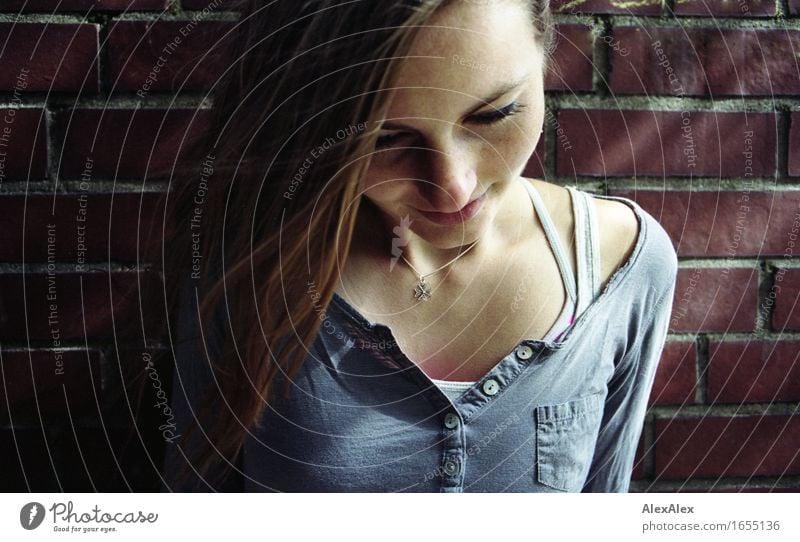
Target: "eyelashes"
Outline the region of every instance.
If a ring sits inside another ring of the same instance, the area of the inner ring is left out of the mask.
[[[517,101],[513,101],[505,106],[492,111],[473,115],[468,118],[469,121],[483,125],[489,125],[496,124],[522,111],[527,106]],[[383,149],[391,146],[395,143],[408,135],[408,132],[396,132],[394,133],[378,137],[375,146],[376,149]]]
[[[471,119],[475,122],[483,124],[490,124],[498,122],[511,116],[519,112],[524,109],[525,105],[515,101],[503,107],[502,108],[472,116]]]

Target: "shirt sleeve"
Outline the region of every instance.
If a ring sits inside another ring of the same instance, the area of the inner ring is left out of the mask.
[[[608,393],[591,466],[582,492],[628,492],[637,447],[641,435],[648,402],[657,367],[663,350],[670,321],[675,282],[655,305],[650,322],[644,329],[636,345],[622,357],[608,385]]]

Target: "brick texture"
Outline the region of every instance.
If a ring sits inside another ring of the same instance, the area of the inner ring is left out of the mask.
[[[794,112],[791,116],[791,123],[789,139],[789,143],[788,172],[790,176],[800,177],[800,113]]]
[[[611,190],[610,194],[634,200],[657,219],[670,235],[680,256],[696,257],[741,258],[773,255],[780,256],[785,252],[795,214],[800,210],[800,192],[794,191],[757,192],[746,189],[736,192],[719,190],[707,191]]]
[[[35,91],[96,93],[99,89],[99,70],[97,61],[99,49],[99,26],[91,23],[80,24],[0,22],[0,42],[15,44],[2,52],[3,68],[0,72],[0,90],[27,92]]]
[[[155,193],[113,195],[90,192],[88,186],[85,194],[61,194],[56,196],[40,194],[27,195],[0,195],[0,261],[14,262],[24,250],[26,263],[47,262],[49,249],[53,257],[61,262],[70,261],[88,270],[92,263],[115,261],[135,262],[146,246],[160,239],[159,219],[163,217],[162,196]]]
[[[140,21],[123,21],[114,21],[109,31],[108,46],[111,79],[115,90],[136,92],[138,96],[144,97],[154,91],[197,91],[210,89],[217,80],[224,67],[221,63],[220,48],[226,45],[225,34],[231,31],[235,23],[223,21],[202,21],[197,23],[182,21],[164,21],[155,23]]]
[[[102,109],[77,109],[60,112],[55,119],[57,129],[63,134],[64,148],[60,163],[60,176],[64,179],[80,179],[86,170],[87,157],[92,161],[91,173],[96,178],[106,179],[125,178],[140,180],[150,172],[161,171],[175,163],[182,147],[202,132],[208,119],[208,110],[174,109],[143,109],[135,110],[106,108]]]
[[[678,274],[670,330],[677,332],[703,331],[716,332],[746,332],[755,330],[757,308],[758,272],[752,269],[732,268],[717,269],[713,268],[680,268]]]
[[[580,24],[562,24],[557,27],[557,43],[551,68],[548,72],[545,83],[546,90],[558,90],[587,91],[592,89],[593,65],[593,49],[591,31],[591,27]]]
[[[691,404],[695,402],[695,393],[697,381],[697,372],[696,368],[697,360],[695,343],[683,341],[671,341],[666,343],[659,363],[649,401],[649,405],[660,404]]]
[[[613,92],[631,94],[698,95],[790,95],[800,93],[800,80],[797,76],[797,65],[793,54],[800,46],[800,30],[740,30],[711,28],[648,28],[619,26],[614,28],[613,37],[620,45],[620,49],[610,49],[611,74],[610,87]],[[624,55],[623,48],[631,53]]]
[[[0,108],[0,120],[2,124],[0,128],[0,182],[19,180],[37,180],[46,178],[48,166],[47,157],[47,143],[46,116],[44,110],[36,108]]]
[[[709,403],[773,402],[800,401],[800,363],[798,359],[800,351],[800,341],[787,340],[778,342],[772,341],[754,340],[750,341],[734,341],[712,342],[709,348],[708,393]]]
[[[783,331],[800,330],[800,270],[780,268],[775,275],[775,286],[774,293],[775,297],[772,326],[777,331]],[[768,300],[764,300],[766,305]]]
[[[655,425],[655,446],[656,476],[665,479],[677,479],[762,476],[783,476],[800,474],[800,456],[797,452],[800,447],[800,417],[776,415],[734,417],[708,416],[702,418],[666,419],[657,419]]]
[[[776,170],[776,154],[775,117],[774,113],[690,112],[633,110],[588,110],[564,109],[559,112],[558,119],[572,148],[557,147],[556,173],[560,176],[569,177],[576,175],[601,176],[649,175],[654,176],[677,175],[714,176],[771,176]],[[743,157],[742,152],[752,152],[752,158]]]
[[[663,226],[678,253],[680,264],[667,340],[657,369],[633,468],[633,491],[800,491],[800,416],[792,415],[800,398],[800,250],[797,246],[800,224],[800,69],[798,65],[800,0],[688,0],[674,1],[552,0],[557,41],[545,79],[546,103],[545,130],[522,175],[634,200]],[[160,261],[146,261],[144,250],[162,242],[163,198],[171,187],[165,175],[196,137],[208,129],[212,102],[207,96],[232,64],[222,54],[237,24],[232,0],[8,0],[0,3],[0,67],[0,363],[7,384],[0,389],[0,492],[159,491],[159,468],[165,447],[163,411],[153,408],[159,389],[171,390],[172,357],[155,357],[156,380],[144,375],[146,359],[168,351]]]
[[[724,0],[684,0],[675,3],[674,12],[678,15],[690,15],[714,17],[770,17],[776,14],[776,0],[746,0],[742,2],[732,2]]]

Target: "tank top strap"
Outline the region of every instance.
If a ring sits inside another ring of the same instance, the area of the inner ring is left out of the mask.
[[[594,206],[590,194],[571,186],[566,186],[572,196],[573,208],[575,219],[575,232],[578,274],[578,282],[577,286],[578,296],[576,316],[580,314],[600,295],[600,269],[599,234]]]
[[[523,181],[524,185],[528,191],[532,200],[535,210],[544,229],[546,237],[550,245],[555,257],[561,273],[567,295],[572,305],[576,304],[577,298],[577,290],[575,282],[575,276],[572,271],[568,256],[564,249],[555,226],[540,195],[531,182]]]

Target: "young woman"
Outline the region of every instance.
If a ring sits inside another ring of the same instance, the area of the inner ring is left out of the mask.
[[[665,230],[631,199],[601,196],[520,176],[544,128],[543,80],[553,33],[547,0],[325,2],[252,2],[244,7],[231,66],[215,96],[215,116],[208,140],[192,158],[202,173],[174,191],[170,216],[176,217],[165,273],[169,292],[179,293],[172,405],[180,438],[166,444],[165,489],[176,491],[419,491],[466,492],[627,491],[652,382],[666,336],[678,260]]]

